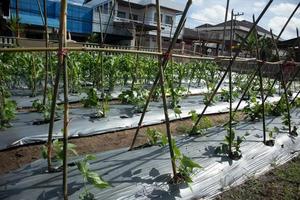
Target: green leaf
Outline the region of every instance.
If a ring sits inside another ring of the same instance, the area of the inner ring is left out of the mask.
[[[202,168],[199,164],[195,162],[191,159],[188,157],[184,155],[182,155],[181,162],[185,167],[188,167],[192,169],[196,168],[200,168],[198,169]]]
[[[161,137],[161,142],[162,146],[166,146],[168,143],[168,139],[166,135],[164,134],[162,134]]]
[[[109,187],[110,185],[101,178],[97,173],[93,172],[88,172],[87,174],[87,178],[88,182],[94,185],[95,187],[100,188],[100,189]]]

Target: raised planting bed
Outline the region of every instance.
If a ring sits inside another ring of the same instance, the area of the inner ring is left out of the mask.
[[[227,133],[223,126],[215,127],[208,129],[205,136],[199,137],[176,137],[176,143],[182,153],[191,158],[204,168],[196,170],[192,177],[193,183],[190,184],[191,189],[185,184],[170,184],[171,170],[168,147],[153,146],[132,151],[127,151],[128,149],[119,149],[96,154],[97,159],[91,162],[90,169],[102,175],[103,179],[109,183],[111,187],[104,189],[96,189],[88,185],[90,192],[93,193],[96,199],[168,199],[212,198],[223,191],[244,182],[249,177],[262,174],[269,170],[275,165],[280,165],[290,160],[297,155],[300,148],[300,138],[289,136],[282,128],[281,117],[276,117],[278,118],[265,120],[269,127],[276,127],[280,128],[280,132],[276,136],[275,145],[271,147],[264,145],[262,141],[262,123],[244,121],[235,126],[236,136],[245,136],[245,140],[241,145],[241,149],[242,155],[241,159],[234,161],[230,159],[225,155],[219,155],[215,154],[215,149],[224,141],[224,137]],[[61,172],[46,174],[47,164],[45,160],[38,160],[22,168],[7,175],[1,176],[0,183],[0,198],[5,199],[58,199],[62,198],[61,181]],[[83,186],[82,177],[75,167],[69,167],[69,199],[78,199],[79,195],[84,191]],[[298,108],[291,113],[292,120],[299,126],[300,117]],[[73,157],[69,159],[70,163],[79,159],[79,157]]]

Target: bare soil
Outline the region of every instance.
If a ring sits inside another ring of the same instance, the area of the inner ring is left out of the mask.
[[[90,153],[96,153],[116,149],[127,147],[131,145],[132,140],[135,133],[136,129],[131,129],[129,130],[124,130],[86,137],[75,138],[71,138],[69,142],[74,144],[78,147],[75,148],[79,155],[82,155]],[[41,149],[43,144],[33,144],[35,145],[30,145],[13,148],[0,151],[0,175],[8,173],[21,167],[25,165],[41,158]],[[171,129],[173,135],[179,135],[186,134],[188,130],[190,130],[192,126],[192,121],[189,119],[184,119],[180,120],[172,121],[170,125]],[[145,131],[149,128],[153,128],[159,130],[157,131],[165,132],[165,124],[159,124],[141,128],[135,144],[135,147],[146,143],[147,139],[145,136]],[[219,114],[215,115],[210,115],[208,116],[212,122],[213,126],[222,124],[228,122],[228,114]],[[239,119],[243,119],[243,115],[239,115]]]

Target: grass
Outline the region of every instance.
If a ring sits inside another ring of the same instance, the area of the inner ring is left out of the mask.
[[[283,200],[300,199],[300,155],[291,161],[281,166],[276,167],[271,171],[266,174],[261,176],[257,178],[252,178],[241,185],[233,188],[227,191],[216,197],[216,199],[235,200],[246,199],[250,200],[265,199]]]

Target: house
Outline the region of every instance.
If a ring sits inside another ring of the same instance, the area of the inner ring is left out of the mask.
[[[44,5],[43,0],[18,0],[18,10],[22,32],[21,30],[21,37],[37,39],[43,39],[44,35],[44,16],[43,18],[44,10]],[[74,3],[68,3],[67,16],[67,31],[72,34],[72,39],[79,41],[85,41],[87,37],[91,34],[92,30],[92,9],[89,7],[81,5]],[[57,35],[59,27],[60,5],[60,1],[54,0],[47,0],[47,8],[48,30],[51,39],[57,39]],[[7,18],[8,22],[12,18],[16,17],[17,0],[10,0],[9,9],[9,15]]]
[[[156,47],[156,13],[155,0],[86,0],[84,4],[93,8],[93,20],[92,31],[96,33],[105,32],[108,34],[104,43],[109,43],[123,45],[137,46],[141,36],[143,47],[154,48]],[[161,10],[163,47],[167,47],[171,37],[172,37],[176,28],[176,17],[182,13],[184,6],[172,1],[164,1],[166,0],[160,2]]]
[[[231,49],[230,48],[230,38],[231,24],[231,20],[225,23],[225,22],[214,25],[210,24],[204,24],[195,28],[195,29],[201,33],[208,35],[207,39],[212,40],[219,41],[223,41],[223,36],[224,24],[225,26],[225,50]],[[234,20],[232,21],[233,27],[233,47],[237,45],[241,40],[241,38],[244,38],[250,30],[253,25],[253,23],[246,20],[238,21],[240,20]],[[264,36],[268,38],[271,38],[271,33],[265,29],[257,25],[256,30],[257,28],[258,37]],[[221,49],[221,46],[217,47]]]

